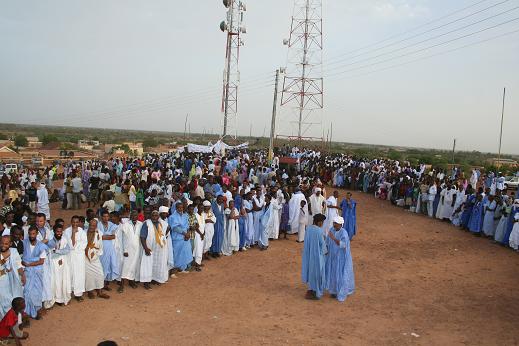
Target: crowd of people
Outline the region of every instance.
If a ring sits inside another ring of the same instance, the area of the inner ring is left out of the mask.
[[[298,242],[304,242],[302,279],[308,286],[306,299],[320,299],[327,290],[334,299],[343,301],[354,292],[354,278],[350,242],[357,232],[356,203],[350,192],[340,201],[338,188],[368,193],[414,212],[446,221],[480,236],[484,235],[512,248],[519,250],[519,200],[505,190],[503,174],[482,173],[475,168],[468,179],[457,167],[448,172],[430,168],[423,164],[417,166],[386,159],[369,160],[342,154],[323,155],[318,151],[284,147],[281,154],[297,159],[296,166],[280,166],[279,152],[270,162],[264,151],[233,151],[212,154],[179,152],[132,159],[111,159],[106,161],[72,162],[59,166],[53,165],[42,170],[27,169],[1,177],[2,196],[5,200],[0,212],[0,318],[14,325],[5,333],[0,322],[0,337],[12,336],[18,339],[28,336],[19,329],[29,322],[12,318],[19,314],[38,319],[55,305],[66,305],[73,299],[81,302],[85,297],[107,299],[114,288],[120,294],[128,287],[150,289],[182,275],[202,270],[206,261],[253,249],[268,250],[271,241],[294,234]],[[69,220],[51,219],[50,203],[59,201],[62,209],[79,211]]]
[[[327,254],[325,259],[305,254],[303,281],[311,284],[308,274],[313,266],[323,264],[322,285],[336,300],[343,301],[354,289],[353,270],[349,242],[356,233],[356,204],[350,193],[340,202],[338,190],[327,195],[322,173],[325,168],[318,152],[306,151],[296,153],[299,163],[296,167],[280,169],[278,156],[269,163],[264,152],[231,151],[226,154],[181,153],[146,156],[136,159],[75,163],[68,163],[61,167],[52,166],[40,171],[25,169],[8,177],[2,191],[7,197],[0,211],[0,317],[14,323],[13,314],[21,313],[21,305],[25,317],[39,319],[55,305],[65,306],[73,299],[81,303],[85,297],[107,299],[112,290],[122,293],[127,287],[151,289],[181,275],[203,270],[204,262],[252,249],[268,250],[271,241],[294,234],[299,242],[312,243],[308,238],[321,239],[320,250]],[[50,202],[60,200],[62,209],[79,210],[86,205],[85,214],[79,212],[69,220],[51,219]],[[20,329],[29,323],[29,318],[21,318],[4,333],[0,322],[0,337],[12,336],[17,339],[27,337]],[[307,294],[308,300],[322,297],[320,289],[316,294]]]
[[[391,203],[413,212],[450,223],[477,236],[485,236],[504,246],[519,250],[519,201],[516,191],[507,191],[504,175],[500,172],[496,174],[492,172],[483,175],[479,169],[473,169],[468,180],[462,171],[455,167],[449,172],[443,170],[427,169],[424,163],[415,168],[407,164],[401,165],[398,161],[384,160],[361,160],[342,155],[329,162],[334,168],[332,180],[334,186],[347,188],[373,194],[378,198],[391,201]]]

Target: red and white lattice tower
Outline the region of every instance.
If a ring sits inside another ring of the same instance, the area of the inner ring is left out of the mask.
[[[246,10],[246,6],[242,1],[234,0],[223,0],[224,6],[228,9],[226,20],[221,22],[220,27],[222,31],[227,33],[225,66],[223,80],[223,91],[221,108],[224,115],[222,137],[230,136],[236,139],[237,135],[238,96],[238,88],[240,80],[239,63],[239,55],[240,47],[244,45],[240,35],[247,32],[243,23],[243,15]]]
[[[321,110],[323,105],[322,51],[323,47],[322,26],[322,0],[294,0],[294,10],[291,23],[290,38],[283,43],[288,46],[288,52],[287,71],[284,78],[281,101],[281,106],[292,106],[296,120],[291,123],[296,125],[296,136],[289,136],[300,141],[304,139],[318,139],[314,137],[304,136],[313,125],[321,125],[321,119],[317,119],[316,111]]]

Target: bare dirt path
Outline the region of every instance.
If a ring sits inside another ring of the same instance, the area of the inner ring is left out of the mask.
[[[86,300],[82,303],[71,302],[68,307],[56,307],[41,321],[34,321],[28,331],[31,335],[28,345],[94,345],[105,338],[115,340],[119,345],[226,344],[408,345],[519,345],[519,254],[496,245],[486,239],[476,238],[445,223],[415,215],[363,194],[355,192],[354,197],[358,202],[358,225],[360,232],[351,244],[357,285],[355,294],[342,304],[326,296],[320,301],[308,301],[303,298],[306,289],[300,281],[301,246],[294,239],[273,241],[267,252],[253,250],[230,257],[206,262],[203,272],[186,274],[148,292],[141,288],[118,294],[112,291],[110,300]],[[53,217],[65,215],[55,210]],[[67,223],[72,212],[66,212]]]

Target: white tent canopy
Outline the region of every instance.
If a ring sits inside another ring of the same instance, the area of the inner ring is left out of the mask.
[[[243,143],[236,146],[231,146],[225,143],[221,140],[220,140],[214,144],[209,143],[208,145],[201,145],[189,143],[184,147],[179,149],[179,151],[183,151],[187,150],[187,152],[194,153],[211,153],[224,154],[226,150],[233,149],[244,149],[248,148],[249,143]]]

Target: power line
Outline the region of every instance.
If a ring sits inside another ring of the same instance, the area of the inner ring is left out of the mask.
[[[63,121],[70,122],[70,120],[77,119],[84,120],[85,117],[91,117],[95,115],[103,116],[115,113],[134,110],[149,107],[165,105],[178,104],[177,102],[181,100],[180,104],[183,104],[183,101],[189,100],[188,103],[199,97],[209,97],[217,95],[221,95],[221,91],[214,87],[212,90],[173,98],[165,99],[164,101],[156,102],[141,102],[125,106],[113,107],[111,109],[102,111],[86,112],[73,114],[66,116],[55,117],[46,119],[48,121]],[[262,81],[248,84],[244,83],[246,89],[253,86],[263,84],[268,80],[264,77]],[[41,121],[41,118],[36,118],[34,121]],[[34,120],[30,119],[29,122]]]
[[[408,33],[413,32],[419,29],[440,21],[462,12],[470,8],[475,7],[489,0],[482,0],[467,6],[458,10],[454,11],[436,19],[430,21],[398,34],[393,35],[381,40],[365,46],[343,53],[338,56],[343,56],[363,50],[367,48],[370,48],[382,43],[386,42],[394,38],[402,36]]]
[[[340,59],[336,61],[328,62],[326,66],[337,64],[341,62],[346,61],[381,50],[385,48],[393,46],[398,44],[426,34],[448,26],[455,23],[471,17],[503,4],[511,0],[505,0],[498,3],[492,5],[485,8],[469,14],[449,22],[414,35],[385,45],[362,53],[346,58]]]
[[[507,24],[515,21],[519,20],[519,17],[517,17],[507,21],[473,32],[445,41],[413,51],[397,56],[380,61],[350,69],[341,71],[339,72],[326,75],[327,77],[331,77],[343,74],[349,72],[370,67],[394,60],[414,54],[433,48],[440,46],[472,36]]]
[[[345,76],[341,78],[335,79],[336,80],[350,79],[364,76],[391,69],[408,65],[415,62],[425,60],[434,57],[450,53],[469,47],[484,43],[507,36],[519,33],[519,29],[511,31],[485,39],[471,43],[458,47],[451,49],[439,52],[429,55],[417,58],[412,60],[378,69],[364,73],[350,76]]]
[[[519,9],[519,5],[515,7],[502,12],[468,24],[458,28],[452,30],[429,38],[412,44],[394,49],[393,50],[360,60],[329,69],[325,72],[336,70],[343,67],[350,66],[360,63],[368,61],[387,55],[413,47],[436,39],[467,28],[481,23],[497,17],[511,12]]]
[[[79,119],[75,121],[67,122],[67,125],[74,125],[81,124],[87,122],[91,122],[97,120],[106,120],[126,117],[131,118],[139,116],[143,113],[148,112],[154,112],[165,111],[171,109],[171,107],[175,107],[176,110],[186,109],[182,106],[188,106],[193,104],[193,101],[183,103],[170,103],[158,106],[150,107],[142,109],[136,109],[124,112],[117,112],[110,114],[104,114],[100,117],[85,119]],[[274,84],[265,84],[260,86],[245,88],[240,89],[245,90],[244,95],[251,94],[251,92],[260,89],[264,89],[269,88]],[[197,104],[207,103],[208,101],[212,102],[218,99],[220,95],[215,95],[201,101],[197,100]]]

